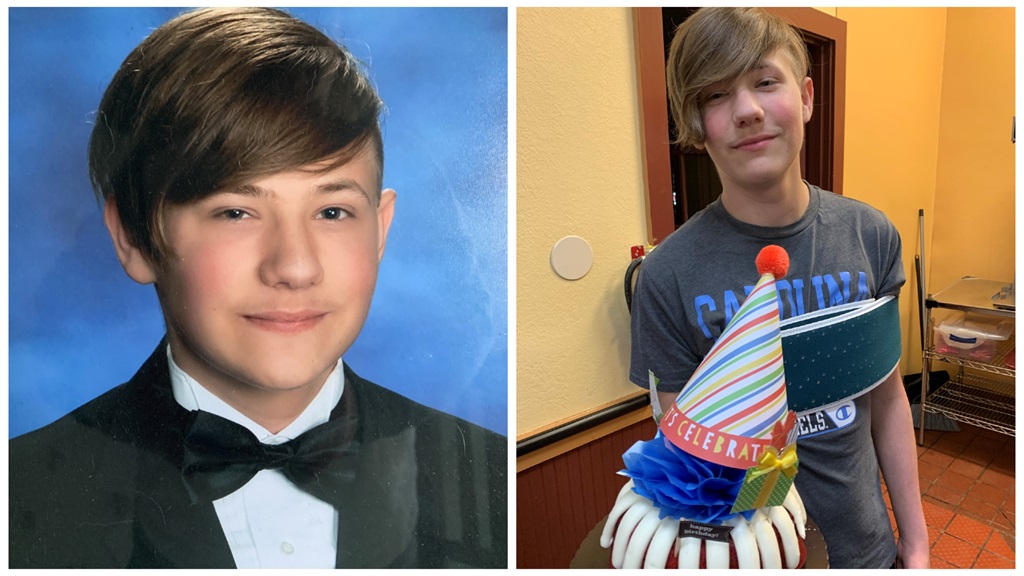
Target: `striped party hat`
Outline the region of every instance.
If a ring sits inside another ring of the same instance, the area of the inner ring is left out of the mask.
[[[780,246],[768,246],[758,254],[756,264],[761,277],[751,292],[659,423],[659,429],[672,444],[698,458],[732,468],[747,469],[756,465],[773,444],[779,450],[792,440],[794,417],[788,410],[775,279],[785,276],[790,258]]]

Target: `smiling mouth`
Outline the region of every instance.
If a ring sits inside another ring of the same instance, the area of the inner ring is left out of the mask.
[[[268,331],[289,334],[303,332],[316,326],[326,316],[328,312],[310,311],[303,311],[299,312],[270,312],[242,315],[246,320],[257,327]]]
[[[770,141],[774,139],[774,136],[766,135],[762,135],[742,140],[733,147],[740,150],[759,150],[767,146]]]

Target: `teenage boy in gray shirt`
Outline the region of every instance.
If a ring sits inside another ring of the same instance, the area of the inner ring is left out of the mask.
[[[806,48],[798,33],[789,24],[759,9],[704,8],[678,28],[668,56],[667,84],[679,144],[706,149],[714,162],[723,186],[721,197],[671,235],[645,260],[632,303],[631,381],[647,388],[651,372],[658,378],[658,403],[669,406],[749,292],[755,256],[768,243],[784,247],[792,260],[787,278],[779,283],[782,320],[842,303],[897,294],[904,281],[899,233],[882,213],[860,202],[824,191],[802,180],[799,159],[805,124],[811,117],[813,91]],[[921,503],[911,416],[898,367],[875,389],[829,411],[801,416],[799,441],[800,472],[795,481],[810,515],[824,534],[833,568],[928,567],[928,537]],[[901,537],[896,542],[881,493],[879,468],[885,477]]]

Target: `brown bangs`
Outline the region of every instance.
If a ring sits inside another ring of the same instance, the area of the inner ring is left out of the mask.
[[[348,52],[314,28],[276,9],[253,9],[209,9],[186,13],[160,27],[127,57],[102,99],[90,147],[90,165],[95,188],[104,199],[116,201],[122,221],[134,241],[157,263],[170,253],[159,226],[164,206],[195,202],[223,188],[326,160],[332,170],[371,145],[382,176],[383,151],[379,120],[383,105],[358,62]]]
[[[678,27],[670,47],[666,75],[671,110],[677,129],[676,143],[685,146],[703,143],[705,136],[700,111],[700,93],[708,86],[733,79],[761,65],[767,56],[779,49],[783,49],[789,59],[798,80],[809,72],[809,63],[805,45],[796,30],[782,19],[757,8],[702,8]]]

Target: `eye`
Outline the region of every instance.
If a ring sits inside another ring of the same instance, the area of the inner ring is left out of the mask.
[[[728,92],[724,91],[714,91],[708,93],[702,97],[701,104],[712,105],[722,100],[728,96]]]
[[[778,79],[770,77],[769,78],[765,78],[761,80],[757,83],[757,87],[768,87],[773,85],[778,84]]]
[[[231,221],[236,221],[241,220],[245,218],[252,217],[247,213],[240,209],[233,208],[229,208],[221,211],[218,213],[219,217]]]
[[[329,207],[320,211],[317,218],[328,220],[340,220],[349,216],[350,214],[342,208],[336,207]]]

